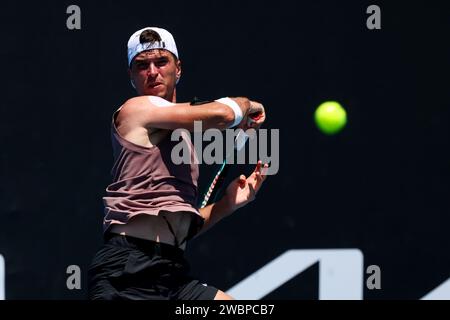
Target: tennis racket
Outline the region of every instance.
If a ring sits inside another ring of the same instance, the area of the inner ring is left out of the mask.
[[[200,205],[200,208],[204,208],[206,206],[211,203],[216,202],[219,192],[222,189],[224,181],[228,174],[231,164],[227,163],[227,159],[231,156],[231,154],[227,154],[222,164],[212,180],[209,185],[209,187],[204,195],[203,199]],[[249,136],[241,129],[236,137],[234,143],[234,150],[240,151],[245,145],[247,141]],[[262,113],[256,113],[250,116],[248,120],[249,122],[256,121],[262,116]]]

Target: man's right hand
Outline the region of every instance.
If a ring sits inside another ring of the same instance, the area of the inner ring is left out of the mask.
[[[244,131],[250,128],[259,129],[264,122],[266,118],[265,110],[263,105],[258,102],[249,100],[245,98],[240,98],[247,100],[245,106],[248,107],[247,110],[243,111],[244,116],[241,122],[237,127],[243,129]],[[242,105],[237,101],[240,106]]]
[[[242,97],[235,97],[231,98],[233,100],[238,104],[241,110],[243,115],[245,116],[248,112],[251,107],[251,102],[248,98]]]

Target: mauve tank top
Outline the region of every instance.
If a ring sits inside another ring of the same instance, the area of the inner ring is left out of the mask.
[[[183,164],[175,165],[171,159],[171,150],[181,141],[172,141],[170,132],[159,144],[152,147],[146,147],[135,144],[121,137],[115,125],[115,120],[120,108],[113,114],[111,132],[114,160],[114,164],[111,171],[112,182],[106,189],[106,194],[103,198],[104,206],[104,216],[103,229],[105,233],[112,224],[126,224],[129,219],[137,215],[144,214],[157,216],[161,212],[181,212],[194,213],[193,217],[201,218],[197,205],[198,189],[197,184],[199,171],[195,152],[188,133],[181,134],[190,151],[191,164]]]

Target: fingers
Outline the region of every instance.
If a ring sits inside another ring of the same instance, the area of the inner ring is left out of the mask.
[[[250,114],[259,113],[264,111],[264,106],[262,104],[255,101],[250,101],[250,106],[249,111],[248,113]]]
[[[265,179],[267,178],[268,165],[267,163],[263,165],[261,160],[259,160],[253,173],[252,174],[254,178],[255,179],[252,179],[250,184],[254,187],[254,188],[257,193]]]
[[[236,180],[241,190],[246,193],[247,201],[253,201],[255,198],[257,193],[261,187],[263,183],[267,177],[268,164],[263,164],[261,160],[259,160],[256,165],[255,169],[251,175],[247,178],[246,176],[241,174]]]
[[[240,175],[239,180],[239,186],[242,188],[244,188],[246,184],[246,179],[245,175]]]
[[[261,179],[265,179],[267,177],[268,165],[267,163],[263,165],[261,160],[258,160],[256,167],[254,171],[254,172],[258,178],[259,176]]]
[[[264,181],[267,177],[267,174],[269,166],[267,162],[266,165],[265,163],[261,171],[261,176]]]
[[[268,164],[267,163],[263,165],[260,170],[257,174],[257,189],[258,191],[264,181],[267,179]]]
[[[247,127],[250,128],[259,129],[265,121],[266,117],[264,112],[260,113],[257,116],[251,117],[251,114],[247,119]]]
[[[262,164],[262,161],[260,160],[258,160],[256,167],[254,171],[256,173],[260,172]]]

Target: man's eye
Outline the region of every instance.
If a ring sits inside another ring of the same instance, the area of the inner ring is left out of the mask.
[[[159,67],[164,66],[167,62],[167,60],[161,60],[157,62],[156,61],[156,65]]]
[[[140,63],[142,64],[139,64],[136,66],[140,69],[146,69],[148,66],[148,64]]]

